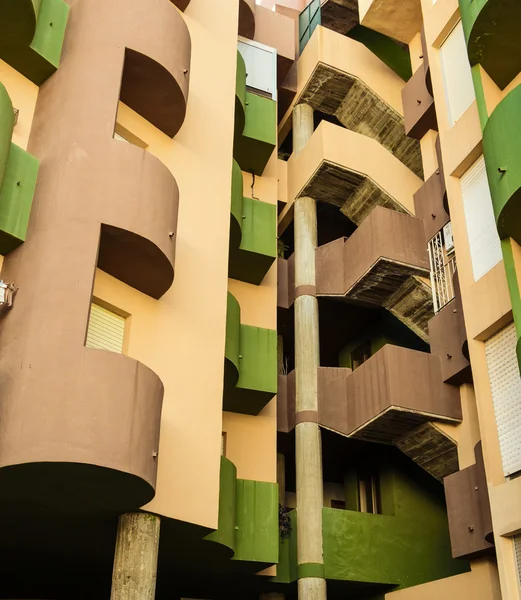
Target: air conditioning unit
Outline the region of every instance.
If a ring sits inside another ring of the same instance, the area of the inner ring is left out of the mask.
[[[447,253],[454,251],[454,243],[452,229],[452,225],[449,221],[443,228],[443,235],[444,239],[445,249]]]

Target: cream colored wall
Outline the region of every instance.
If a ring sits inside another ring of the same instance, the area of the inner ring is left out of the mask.
[[[437,157],[435,144],[438,136],[437,132],[433,130],[429,130],[420,141],[420,147],[422,156],[422,160],[424,172],[424,179],[426,180],[435,173],[439,166]]]
[[[128,353],[154,370],[161,378],[165,387],[161,427],[158,476],[156,497],[146,508],[152,512],[210,527],[217,527],[220,453],[222,425],[222,396],[224,353],[232,156],[234,117],[238,0],[225,3],[192,2],[184,14],[192,39],[190,90],[186,120],[173,141],[122,104],[117,118],[121,125],[148,144],[148,150],[172,170],[179,186],[180,196],[175,280],[170,290],[157,302],[100,271],[96,275],[94,295],[131,313]]]
[[[413,195],[423,183],[416,175],[376,140],[328,122],[322,121],[303,150],[297,156],[292,155],[288,161],[288,197],[290,201],[281,214],[281,219],[289,209],[293,201],[322,162],[326,161],[352,169],[369,177],[380,187],[388,192],[396,201],[413,214],[414,210]]]
[[[364,26],[375,30],[408,44],[419,30],[421,25],[422,16],[420,4],[420,0],[358,0],[360,23]]]
[[[236,465],[238,478],[272,482],[277,482],[276,461],[276,446],[277,422],[276,397],[257,416],[253,416],[227,412],[223,412],[223,429],[227,434],[227,457]],[[228,288],[238,301],[241,308],[241,324],[277,330],[277,265],[276,260],[259,286],[232,279],[228,279]],[[276,205],[278,194],[278,162],[277,155],[274,151],[262,175],[253,177],[250,173],[243,172],[243,195]]]
[[[458,263],[458,271],[474,380],[475,399],[491,505],[500,580],[503,599],[519,600],[520,596],[517,570],[515,564],[512,540],[501,536],[511,532],[513,526],[521,521],[520,511],[515,509],[518,489],[514,482],[506,482],[503,474],[499,443],[486,362],[484,341],[512,320],[511,305],[503,262],[499,263],[478,281],[474,280],[459,178],[472,163],[482,154],[481,131],[476,102],[475,101],[451,129],[447,109],[440,62],[439,49],[445,38],[459,19],[458,0],[438,0],[433,6],[430,0],[422,0],[425,28],[445,173],[448,198]],[[468,426],[465,419],[476,419],[467,413],[457,438],[462,446],[459,450],[461,467],[468,465],[472,458],[470,447],[476,439],[477,432],[476,425]],[[502,96],[491,81],[485,77],[484,84],[488,107],[494,107]],[[468,389],[466,400],[462,392],[462,405],[465,413],[472,408],[472,393]],[[463,597],[472,597],[479,592],[479,585],[474,594],[462,589]],[[468,585],[474,585],[470,577]],[[421,595],[417,598],[431,598]]]
[[[389,593],[385,595],[385,600],[501,600],[501,594],[497,582],[497,570],[493,561],[484,559],[471,562],[470,572]]]
[[[404,81],[368,49],[361,43],[318,25],[298,61],[297,76],[297,92],[294,100],[279,124],[279,138],[283,140],[291,128],[292,107],[299,101],[299,97],[319,63],[323,63],[350,74],[361,80],[389,105],[401,115],[403,115],[401,91],[404,86]]]

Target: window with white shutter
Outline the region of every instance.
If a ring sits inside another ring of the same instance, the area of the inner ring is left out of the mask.
[[[246,83],[247,87],[251,92],[277,100],[277,53],[275,49],[245,38],[240,37],[238,44],[238,49],[245,63],[246,69]]]
[[[487,364],[503,466],[505,476],[511,475],[521,470],[521,381],[516,350],[517,337],[514,323],[511,323],[485,342],[485,348]]]
[[[500,241],[495,220],[484,160],[482,155],[464,174],[461,178],[461,186],[464,210],[470,249],[474,279],[478,280],[503,259]]]
[[[120,315],[113,312],[93,302],[91,308],[87,333],[86,346],[93,348],[108,350],[119,353],[123,353],[123,347],[126,319]]]
[[[440,48],[440,52],[444,84],[446,100],[449,114],[449,118],[451,127],[463,115],[475,99],[475,95],[470,64],[468,58],[466,42],[461,21],[455,26]]]
[[[514,549],[518,575],[518,580],[521,586],[521,535],[519,534],[514,536],[513,537]]]

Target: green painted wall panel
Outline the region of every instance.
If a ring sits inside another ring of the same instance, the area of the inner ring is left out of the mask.
[[[347,36],[363,44],[383,62],[403,79],[407,82],[412,75],[412,69],[409,52],[389,37],[359,24],[349,31]]]
[[[237,60],[235,106],[235,135],[241,135],[245,125],[246,93],[246,69],[244,59],[238,50],[237,52]]]
[[[237,484],[235,550],[234,560],[251,561],[273,564],[278,563],[279,551],[278,498],[278,489],[277,484],[273,483],[244,480],[238,479]]]
[[[404,472],[389,467],[381,475],[381,488],[387,496],[384,501],[386,512],[393,512],[395,516],[387,514],[378,515],[324,508],[323,513],[324,559],[327,579],[392,584],[407,587],[468,571],[468,563],[452,559],[445,504],[442,496]]]
[[[517,86],[503,99],[490,116],[484,130],[483,137],[483,148],[486,162],[487,174],[500,238],[511,237],[521,244],[521,112],[518,108],[521,104],[521,86]]]
[[[0,253],[5,255],[21,244],[25,239],[37,178],[39,163],[37,159],[12,143],[3,183],[0,192]]]
[[[69,7],[64,0],[4,0],[0,0],[0,57],[36,84],[40,85],[58,68],[62,49]]]

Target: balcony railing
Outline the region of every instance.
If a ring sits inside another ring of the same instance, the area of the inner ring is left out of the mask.
[[[450,254],[447,253],[443,232],[439,231],[428,244],[428,249],[430,265],[430,275],[433,299],[434,311],[436,314],[447,304],[454,299],[455,295],[453,279],[456,268],[456,261],[454,253]]]

